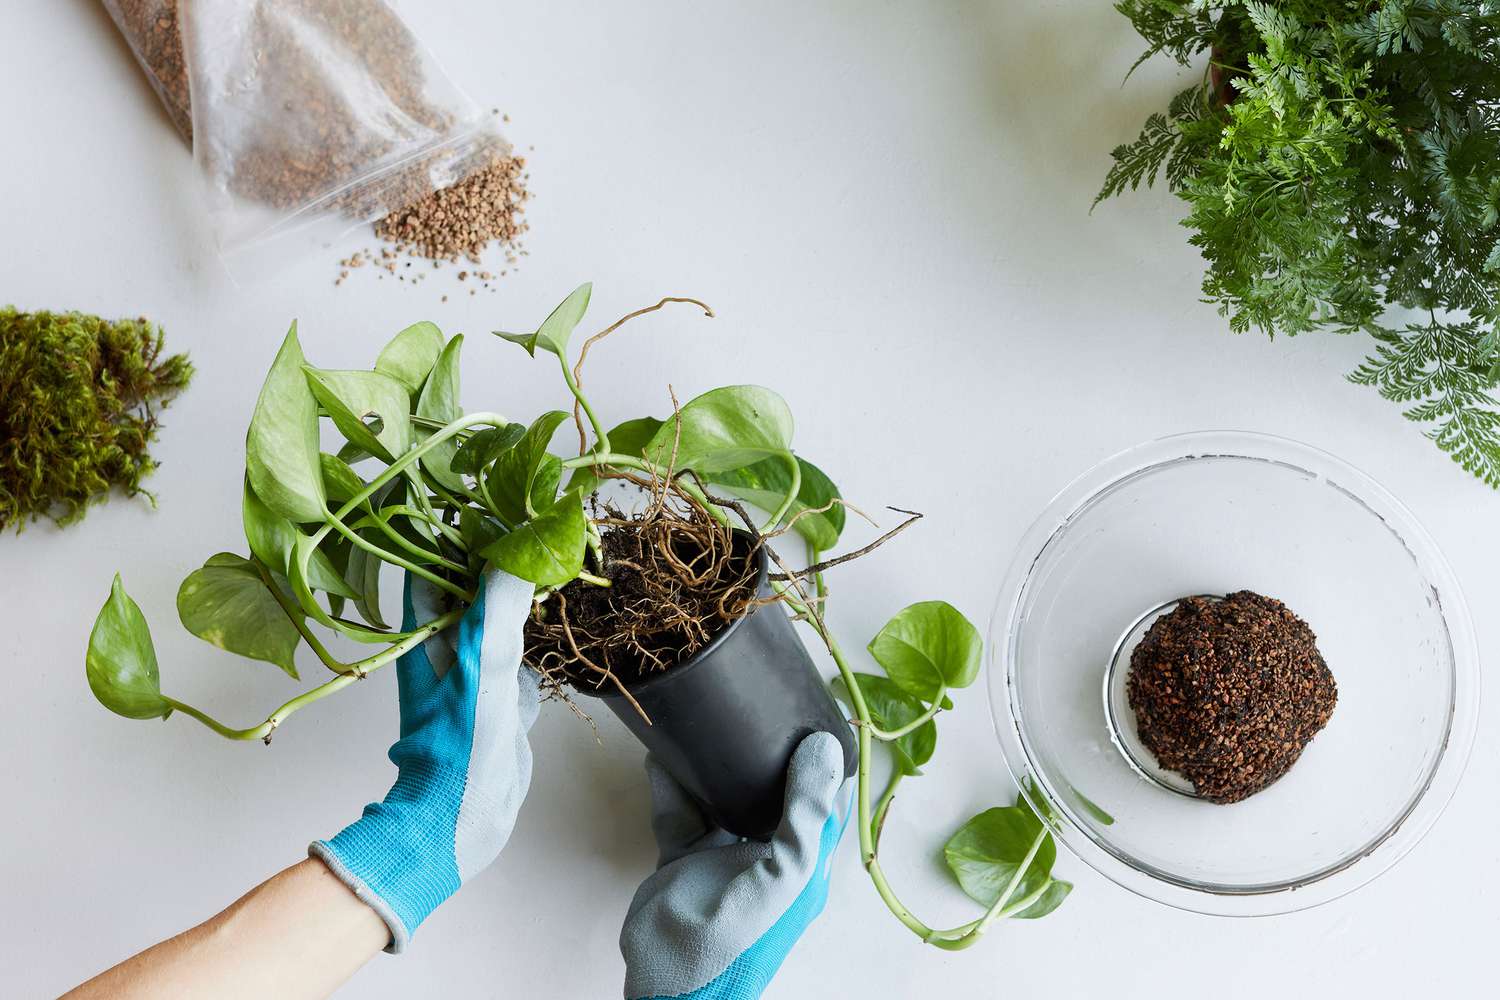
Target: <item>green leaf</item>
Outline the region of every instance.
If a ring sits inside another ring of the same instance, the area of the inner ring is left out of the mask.
[[[966,687],[977,677],[981,661],[982,643],[978,630],[956,609],[942,600],[912,604],[893,617],[869,643],[869,652],[902,690],[925,702],[934,702],[943,683],[954,690]]]
[[[177,595],[177,608],[184,627],[202,639],[230,652],[275,664],[294,679],[298,677],[293,655],[300,641],[300,634],[272,593],[252,562],[231,553],[219,553],[209,558],[203,567],[193,572],[183,582]]]
[[[447,424],[461,416],[460,395],[460,352],[463,339],[462,335],[457,335],[441,350],[419,395],[416,407],[416,415]],[[458,440],[449,438],[428,451],[420,460],[424,469],[440,485],[451,491],[461,491],[464,486],[463,477],[451,467],[458,448]],[[419,432],[419,436],[424,440],[430,432]]]
[[[570,336],[586,312],[591,295],[592,283],[585,283],[577,288],[554,310],[534,333],[519,334],[496,331],[497,336],[522,346],[534,357],[535,351],[539,347],[565,360]]]
[[[501,454],[515,445],[525,435],[526,427],[518,423],[513,423],[500,427],[487,427],[469,436],[458,448],[451,463],[451,470],[457,474],[478,475],[481,470]]]
[[[376,629],[389,630],[390,626],[382,617],[380,606],[380,576],[383,563],[358,545],[351,548],[347,573],[349,579],[356,591],[355,608],[367,623]]]
[[[337,428],[352,445],[389,463],[409,449],[412,443],[409,396],[402,384],[391,377],[375,371],[327,371],[304,366],[307,383],[316,399],[329,414]]]
[[[586,520],[580,495],[571,491],[538,516],[495,541],[480,552],[483,558],[497,567],[540,586],[559,587],[576,578],[582,568],[585,550]]]
[[[501,516],[510,523],[517,524],[532,516],[535,512],[551,505],[556,497],[562,471],[560,460],[548,454],[547,449],[557,429],[568,417],[568,413],[558,410],[545,413],[534,421],[515,445],[498,456],[486,481],[487,488]]]
[[[375,370],[392,377],[404,385],[414,396],[423,386],[444,348],[444,336],[436,325],[424,321],[412,325],[399,333],[382,349],[375,362]]]
[[[245,535],[252,554],[264,565],[283,576],[287,574],[290,555],[300,530],[285,519],[276,514],[256,497],[247,476],[243,492],[242,517]],[[309,585],[316,589],[348,598],[357,596],[320,546],[309,560]]]
[[[608,432],[612,453],[633,456],[644,456],[645,449],[662,425],[662,421],[652,417],[644,417],[623,422]],[[599,488],[600,480],[592,468],[581,467],[574,470],[567,486],[568,491],[578,490],[586,498]]]
[[[327,499],[332,504],[340,507],[363,491],[368,485],[358,473],[342,458],[324,453],[320,457],[320,465]]]
[[[479,553],[505,534],[505,529],[490,516],[482,514],[472,507],[464,506],[459,512],[459,530],[466,546],[471,553]]]
[[[255,492],[273,511],[295,523],[322,522],[327,515],[319,458],[318,405],[301,370],[305,363],[293,323],[267,376],[256,405],[247,436],[246,467]]]
[[[682,406],[676,464],[678,468],[690,468],[705,477],[754,464],[770,457],[789,455],[793,430],[793,418],[784,400],[767,388],[741,385],[710,390]],[[675,430],[672,421],[666,421],[647,446],[644,455],[653,462],[664,463],[671,459]]]
[[[1046,885],[1056,857],[1055,843],[1035,815],[1026,807],[995,807],[972,818],[957,831],[944,847],[945,861],[967,895],[985,907],[994,905],[1039,837],[1044,838],[1032,861],[1010,897],[1011,902],[1020,900]]]
[[[827,505],[840,496],[838,489],[824,473],[810,462],[797,458],[801,471],[800,485],[796,498],[788,510],[788,518],[796,517],[801,511],[828,508],[825,512],[799,517],[793,527],[814,548],[827,551],[836,545],[845,525],[846,513],[841,504]],[[706,477],[708,481],[741,497],[770,513],[779,508],[791,486],[791,477],[785,458],[778,456],[765,459],[750,466],[717,473]]]
[[[134,719],[166,718],[173,709],[160,693],[158,665],[147,622],[139,607],[124,590],[120,576],[116,573],[109,597],[99,612],[90,635],[86,659],[86,675],[91,690],[98,701],[115,714]]]
[[[1013,919],[1036,919],[1047,915],[1059,907],[1073,889],[1073,884],[1059,879],[1051,879],[1043,893],[1035,903],[1023,910],[1011,915]]]
[[[893,730],[914,722],[925,710],[923,705],[885,677],[869,674],[855,674],[856,679],[874,724],[882,730]],[[912,732],[885,745],[891,748],[898,768],[906,776],[922,775],[921,766],[929,761],[935,749],[937,734],[936,724],[931,719]],[[848,704],[854,703],[841,678],[835,678],[833,684],[836,694]]]

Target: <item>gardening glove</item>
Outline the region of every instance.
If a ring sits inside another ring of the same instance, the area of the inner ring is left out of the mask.
[[[685,790],[650,756],[646,763],[653,803],[653,829],[660,851],[658,870],[639,888],[628,912],[620,940],[626,964],[625,997],[629,1000],[670,997],[697,1000],[742,1000],[759,997],[807,926],[822,910],[827,898],[832,856],[848,821],[849,803],[843,749],[832,733],[813,733],[798,746],[789,765],[784,811],[780,826],[768,843],[745,841],[711,825]]]
[[[535,675],[521,663],[523,624],[531,604],[534,586],[505,572],[491,571],[457,628],[437,635],[397,660],[401,736],[388,753],[399,774],[385,800],[367,805],[361,818],[329,840],[314,842],[308,849],[384,919],[392,932],[387,952],[400,953],[425,916],[496,858],[509,837],[530,781],[533,759],[526,736],[538,713],[539,691]],[[439,591],[407,575],[403,629],[409,630],[438,614]]]

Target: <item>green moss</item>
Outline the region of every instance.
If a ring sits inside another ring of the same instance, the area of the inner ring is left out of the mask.
[[[188,384],[194,370],[184,354],[163,357],[162,331],[144,319],[113,322],[78,313],[24,313],[0,307],[0,531],[13,525],[18,532],[30,521],[49,516],[63,526],[81,518],[90,504],[104,500],[113,488],[152,499],[140,482],[156,468],[147,450],[158,428],[157,411]]]

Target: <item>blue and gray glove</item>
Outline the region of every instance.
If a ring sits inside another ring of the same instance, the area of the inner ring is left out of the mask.
[[[523,623],[531,604],[533,585],[497,570],[486,576],[478,596],[456,629],[432,638],[397,661],[401,736],[388,753],[399,774],[384,801],[367,805],[361,818],[327,841],[317,841],[308,849],[384,919],[392,932],[388,952],[402,952],[417,926],[466,881],[493,862],[507,841],[530,782],[533,761],[526,735],[537,715],[540,695],[534,674],[521,663]],[[437,591],[407,577],[404,629],[436,616]]]
[[[743,1000],[759,997],[807,926],[822,910],[827,898],[832,855],[844,831],[849,813],[842,746],[831,733],[814,733],[799,745],[789,764],[783,821],[769,843],[742,840],[709,824],[694,801],[651,757],[646,762],[653,803],[653,828],[660,851],[658,870],[646,880],[633,898],[620,939],[626,966],[626,999]]]

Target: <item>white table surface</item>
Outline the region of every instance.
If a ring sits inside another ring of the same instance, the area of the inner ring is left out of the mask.
[[[1465,475],[1374,393],[1341,380],[1367,346],[1357,339],[1234,337],[1196,293],[1201,269],[1169,196],[1155,191],[1088,211],[1112,148],[1177,89],[1171,66],[1154,65],[1119,87],[1140,42],[1104,4],[1074,2],[483,3],[409,4],[412,25],[476,99],[511,113],[511,138],[534,151],[531,257],[493,293],[439,300],[444,281],[409,287],[365,273],[335,289],[332,251],[265,285],[237,288],[221,269],[197,202],[192,163],[94,0],[3,0],[0,36],[0,301],[157,318],[200,369],[157,444],[159,511],[118,499],[65,532],[41,525],[0,539],[0,691],[0,995],[45,997],[210,914],[342,825],[389,786],[395,677],[385,674],[299,716],[267,747],[225,743],[184,718],[157,725],[115,719],[92,702],[82,676],[87,630],[117,567],[153,623],[167,688],[245,725],[289,694],[276,669],[222,655],[178,628],[172,602],[179,580],[213,551],[239,548],[241,438],[264,370],[294,316],[310,358],[327,367],[365,367],[388,334],[419,318],[471,334],[534,323],[579,280],[594,280],[597,325],[665,294],[696,294],[720,311],[711,324],[685,311],[646,319],[598,352],[590,383],[605,414],[662,413],[669,381],[683,398],[719,383],[759,382],[779,388],[801,420],[796,443],[862,505],[920,508],[929,518],[889,549],[837,577],[833,624],[854,649],[906,602],[940,596],[985,623],[1016,539],[1057,488],[1104,456],[1148,438],[1199,428],[1234,427],[1299,437],[1365,469],[1410,504],[1445,549],[1467,591],[1485,657],[1500,655],[1500,497]],[[1065,854],[1057,870],[1078,885],[1065,907],[1043,921],[998,927],[978,948],[956,956],[921,946],[885,912],[845,843],[829,908],[791,955],[768,997],[1063,996],[1476,995],[1492,973],[1500,913],[1498,726],[1486,710],[1465,782],[1434,832],[1392,872],[1348,898],[1293,916],[1240,922],[1181,913],[1126,893]],[[639,749],[613,720],[601,718],[602,746],[564,710],[547,710],[537,727],[534,789],[502,859],[427,921],[407,957],[377,959],[344,990],[349,997],[616,997],[623,968],[615,944],[624,907],[652,860]],[[960,922],[973,911],[936,866],[934,851],[964,817],[1011,796],[981,684],[946,718],[931,775],[904,787],[884,839],[891,877],[932,922]],[[466,352],[465,401],[524,415],[561,399],[554,373],[507,345],[474,336]]]

